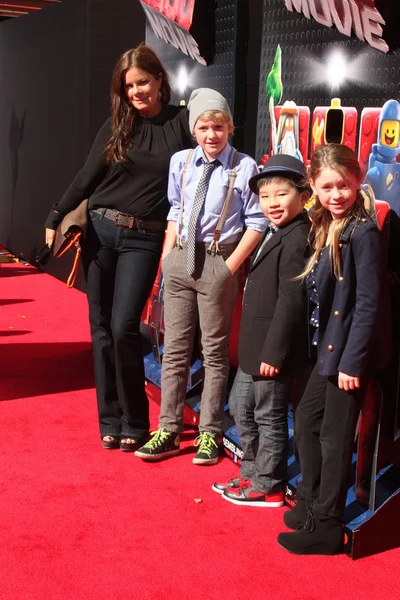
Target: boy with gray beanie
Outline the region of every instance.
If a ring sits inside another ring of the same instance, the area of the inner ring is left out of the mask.
[[[204,372],[199,429],[199,435],[194,444],[198,448],[193,463],[203,465],[216,464],[219,452],[218,440],[221,433],[228,372],[228,346],[232,314],[238,290],[238,268],[257,245],[266,226],[266,220],[260,208],[257,195],[249,189],[248,180],[259,172],[255,161],[231,147],[228,140],[234,129],[231,111],[225,98],[215,90],[202,88],[193,91],[188,104],[190,128],[198,144],[195,149],[178,152],[171,159],[169,177],[168,196],[171,206],[168,218],[169,223],[162,258],[164,281],[164,307],[165,333],[162,369],[162,399],[158,430],[153,433],[149,442],[135,452],[136,456],[151,461],[177,454],[180,448],[179,434],[183,429],[183,411],[195,330],[199,320]]]

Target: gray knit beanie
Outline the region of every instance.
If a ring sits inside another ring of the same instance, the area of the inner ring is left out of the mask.
[[[193,132],[196,122],[202,113],[212,110],[223,112],[230,120],[233,120],[231,111],[226,99],[218,92],[209,88],[200,88],[192,91],[188,104],[189,116],[189,123],[191,134]]]

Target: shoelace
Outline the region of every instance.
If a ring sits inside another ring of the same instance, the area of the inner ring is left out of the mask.
[[[251,481],[247,479],[244,479],[240,478],[240,482],[239,489],[241,490],[247,488],[251,486]]]
[[[199,451],[207,455],[207,456],[211,456],[212,450],[213,447],[218,448],[218,446],[213,436],[205,432],[203,432],[195,439],[194,444],[195,447],[199,446]]]
[[[156,431],[151,433],[151,439],[142,447],[145,448],[154,449],[161,445],[168,437],[170,434],[170,432],[163,430],[160,429]]]

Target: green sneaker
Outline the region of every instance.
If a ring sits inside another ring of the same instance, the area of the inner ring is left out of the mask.
[[[159,429],[156,431],[151,433],[151,439],[134,453],[137,457],[150,461],[153,461],[178,454],[180,450],[180,441],[179,434],[163,429]]]
[[[194,442],[194,446],[198,448],[196,455],[193,459],[193,464],[206,465],[210,465],[218,463],[219,447],[217,443],[217,434],[210,433],[201,431],[199,435]]]

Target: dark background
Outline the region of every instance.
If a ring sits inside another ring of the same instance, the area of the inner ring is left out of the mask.
[[[83,163],[98,129],[107,117],[109,108],[109,91],[112,69],[119,55],[128,48],[136,45],[144,39],[145,23],[144,13],[139,3],[129,0],[66,0],[62,3],[26,16],[0,22],[0,77],[2,93],[0,97],[0,243],[17,255],[32,259],[44,243],[44,222],[51,205],[60,198]],[[50,272],[65,280],[71,264],[71,256],[58,260],[52,259],[47,267]]]

